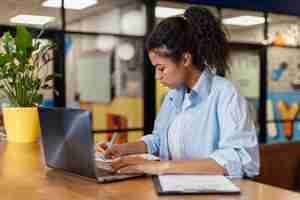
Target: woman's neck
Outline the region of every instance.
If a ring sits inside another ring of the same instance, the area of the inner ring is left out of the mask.
[[[198,70],[193,69],[193,71],[192,69],[187,77],[187,79],[185,83],[187,88],[187,92],[190,93],[192,89],[198,80],[201,74],[202,73]]]

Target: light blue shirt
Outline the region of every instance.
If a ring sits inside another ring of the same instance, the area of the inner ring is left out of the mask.
[[[180,113],[176,115],[168,130],[168,141],[170,156],[172,160],[183,160],[185,157],[182,152],[181,149],[181,142],[183,137],[185,137],[185,132],[187,123],[182,123],[182,121],[188,121],[189,118],[193,117],[193,116],[190,112],[186,111],[192,103],[191,100],[191,94],[186,92],[184,96],[184,97]]]
[[[253,121],[250,117],[246,100],[239,93],[231,82],[208,71],[204,71],[194,86],[189,96],[189,103],[183,107],[184,96],[186,93],[186,87],[170,90],[165,99],[157,116],[152,134],[144,136],[142,140],[146,143],[149,153],[157,155],[163,160],[171,160],[171,156],[168,141],[168,132],[171,124],[178,115],[184,113],[180,120],[181,126],[178,132],[182,133],[180,137],[179,149],[182,160],[195,160],[211,158],[226,169],[229,176],[244,177],[242,176],[252,177],[259,174],[259,151],[256,132]]]

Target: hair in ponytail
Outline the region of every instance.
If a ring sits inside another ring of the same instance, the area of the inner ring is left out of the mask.
[[[160,55],[170,57],[174,62],[179,62],[182,58],[183,54],[189,52],[192,56],[192,63],[198,70],[203,71],[205,68],[222,73],[230,69],[227,62],[229,54],[229,48],[227,39],[221,23],[208,9],[201,7],[190,7],[185,12],[183,16],[170,17],[163,20],[158,24],[149,36],[146,43],[146,47],[148,51],[154,51]]]

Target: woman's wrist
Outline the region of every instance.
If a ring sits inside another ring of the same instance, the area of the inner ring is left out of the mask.
[[[125,155],[138,154],[147,153],[147,148],[146,144],[142,141],[138,141],[140,142],[137,142],[125,144],[123,145],[126,145],[124,150]]]

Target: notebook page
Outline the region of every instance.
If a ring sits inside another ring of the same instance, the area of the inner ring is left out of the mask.
[[[223,176],[219,175],[162,175],[158,176],[162,190],[163,191],[167,192],[168,191],[180,191],[185,192],[207,191],[234,192],[238,192],[241,190],[236,186],[228,179]]]

